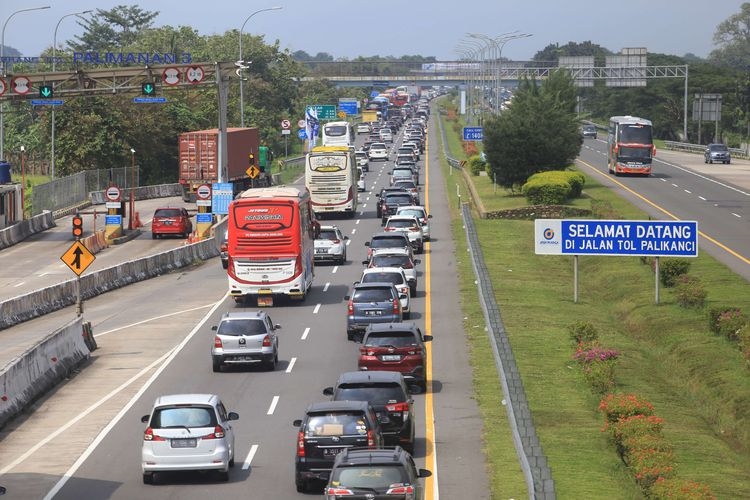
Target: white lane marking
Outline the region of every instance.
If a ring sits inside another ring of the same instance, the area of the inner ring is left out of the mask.
[[[673,183],[672,182],[672,186],[675,187],[679,187],[677,184]]]
[[[699,200],[700,199],[703,201],[707,201],[705,197],[699,196]]]
[[[276,395],[275,395],[272,400],[271,404],[267,412],[267,415],[273,415],[274,412],[278,403],[280,396]]]
[[[15,283],[14,287],[18,287],[24,285],[25,283],[26,282],[21,282],[16,284]]]
[[[351,234],[355,234],[356,232],[356,228],[353,228],[351,232]]]
[[[686,189],[684,189],[684,192],[688,194],[692,194],[692,192]]]
[[[103,332],[94,335],[95,339],[96,338],[112,333],[118,332],[118,331],[130,328],[149,322],[166,318],[177,315],[180,315],[185,313],[203,309],[208,307],[212,307],[212,304],[206,304],[208,305],[194,307],[189,309],[177,311],[159,316],[156,316],[139,322],[133,323],[116,328]]]
[[[319,312],[321,305],[319,302],[315,307],[313,311],[313,314],[317,314]]]
[[[301,340],[306,340],[307,337],[310,331],[310,329],[308,326],[304,331],[301,337]]]
[[[49,274],[48,272],[43,272],[45,273],[42,273],[37,276],[42,277],[43,277]]]
[[[292,357],[286,370],[284,371],[287,373],[291,373],[295,364],[297,359],[296,357]]]
[[[361,221],[361,219],[357,219],[355,223],[355,225],[359,225],[359,224]]]
[[[731,214],[738,218],[741,218],[742,216],[736,213],[733,213]]]
[[[337,271],[338,270],[338,266],[334,266],[334,268],[332,270],[332,274],[335,274]]]
[[[255,445],[252,445],[248,454],[243,464],[242,469],[243,470],[248,470],[251,466],[252,461],[258,449],[258,444],[253,444]]]
[[[327,282],[324,286],[323,290],[324,292],[328,291],[328,290],[330,286],[330,282]]]
[[[116,395],[131,383],[158,364],[162,360],[164,360],[162,364],[133,396],[130,400],[96,437],[78,459],[64,474],[44,498],[44,500],[51,500],[74,475],[81,466],[117,424],[131,409],[189,342],[203,327],[206,322],[227,298],[230,294],[226,293],[221,300],[217,301],[211,309],[199,322],[194,328],[180,343],[122,385],[113,391],[83,413],[73,419],[69,424],[72,425],[112,397]],[[65,429],[60,428],[46,439],[50,440]],[[0,476],[4,474],[1,470]]]
[[[351,240],[347,239],[345,243],[345,245],[346,245],[348,246],[351,242]]]

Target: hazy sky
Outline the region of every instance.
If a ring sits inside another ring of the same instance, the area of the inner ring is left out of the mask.
[[[458,46],[469,39],[467,33],[478,33],[493,37],[509,32],[531,33],[532,37],[509,41],[503,50],[503,57],[516,60],[527,60],[550,43],[560,43],[590,41],[616,52],[625,47],[645,47],[651,52],[681,55],[691,53],[704,58],[713,48],[713,35],[718,24],[740,11],[742,0],[716,0],[709,2],[694,0],[535,0],[518,1],[486,0],[463,1],[431,0],[406,0],[390,2],[365,2],[358,0],[265,0],[261,2],[230,0],[151,0],[147,2],[100,0],[35,0],[19,2],[0,0],[0,23],[5,23],[14,11],[24,8],[49,5],[50,9],[18,13],[7,24],[4,35],[6,46],[15,48],[27,56],[35,56],[52,45],[55,27],[62,16],[87,9],[109,9],[117,5],[137,5],[143,10],[160,12],[154,25],[191,26],[202,35],[220,34],[228,30],[239,29],[246,17],[257,10],[278,5],[282,10],[258,13],[246,24],[244,32],[262,36],[269,45],[278,39],[284,49],[305,51],[312,55],[324,51],[336,57],[421,55],[434,56],[439,60],[460,59]],[[82,32],[72,15],[61,22],[57,34],[58,45]]]

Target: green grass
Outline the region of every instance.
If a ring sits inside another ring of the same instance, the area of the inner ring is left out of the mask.
[[[521,374],[541,444],[550,464],[558,498],[642,498],[641,493],[600,430],[603,422],[597,408],[599,397],[591,393],[571,357],[574,349],[565,327],[577,320],[587,320],[597,326],[603,343],[622,352],[616,370],[617,392],[634,392],[654,403],[656,414],[665,419],[665,435],[675,450],[678,477],[708,484],[719,498],[750,498],[750,430],[747,419],[750,414],[750,375],[735,344],[709,333],[705,311],[678,308],[671,289],[661,289],[661,305],[654,304],[654,273],[636,257],[580,257],[579,304],[573,303],[573,261],[570,257],[534,255],[533,221],[475,220],[485,258],[491,273],[496,296]],[[475,320],[465,325],[471,349],[476,395],[485,423],[485,441],[493,499],[521,498],[525,489],[503,426],[496,425],[506,414],[497,405],[499,387],[484,330],[474,327]],[[690,274],[700,278],[708,291],[708,307],[731,304],[750,312],[747,282],[704,253],[692,260]],[[458,212],[454,209],[452,220],[460,263],[462,303],[465,317],[480,318],[473,272],[466,256],[465,239]],[[583,198],[576,203],[584,206],[594,199],[606,201],[623,218],[649,218],[588,176]],[[489,210],[525,205],[525,199],[498,190],[494,194],[488,177],[471,177]],[[464,180],[455,174],[447,181],[450,207],[457,207],[454,184]],[[450,169],[442,162],[446,179]]]

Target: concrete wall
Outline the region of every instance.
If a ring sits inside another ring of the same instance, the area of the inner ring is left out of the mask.
[[[52,212],[46,211],[41,214],[25,220],[6,228],[0,230],[0,250],[14,245],[34,234],[56,226],[55,220]]]
[[[82,318],[78,317],[56,331],[49,334],[43,341],[31,348],[5,367],[0,371],[0,429],[12,418],[19,413],[31,402],[69,375],[70,371],[88,356],[90,352],[84,341],[82,326]]]
[[[182,196],[182,188],[180,184],[175,183],[173,184],[164,184],[160,185],[136,187],[134,191],[135,200],[159,198],[178,196]],[[105,191],[96,191],[90,193],[90,197],[91,203],[95,205],[106,203]],[[130,193],[130,189],[122,189],[122,200],[129,200]]]

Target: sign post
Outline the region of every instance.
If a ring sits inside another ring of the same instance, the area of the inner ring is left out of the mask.
[[[113,239],[122,236],[123,232],[123,222],[121,191],[118,186],[112,185],[107,188],[105,192],[106,201],[105,206],[107,210],[107,214],[105,217],[105,239]]]
[[[698,256],[698,227],[695,221],[594,220],[582,219],[565,220],[557,219],[535,219],[535,253],[541,255],[574,255],[574,301],[578,303],[578,255],[654,257],[656,259],[655,280],[655,302],[659,304],[659,257],[681,257],[685,258]]]
[[[213,221],[211,201],[212,197],[212,187],[208,184],[201,184],[196,191],[196,204],[198,208],[198,212],[196,216],[196,233],[200,239],[204,239],[210,235],[210,229]]]
[[[81,299],[80,286],[80,276],[94,261],[95,257],[77,237],[76,240],[60,258],[76,275],[76,311],[78,316],[82,315],[83,311],[83,304]]]

